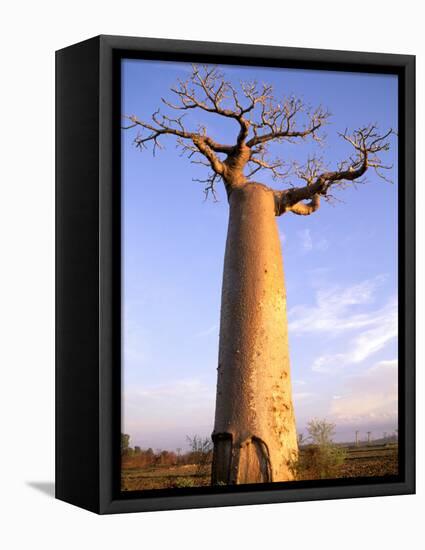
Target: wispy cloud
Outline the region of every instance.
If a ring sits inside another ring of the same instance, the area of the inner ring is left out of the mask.
[[[279,232],[279,238],[280,236],[281,243],[285,243],[287,239],[286,234],[282,231]]]
[[[386,304],[376,307],[376,291],[385,279],[383,275],[345,287],[329,285],[318,289],[315,296],[315,302],[312,306],[301,305],[291,308],[288,313],[289,325],[289,332],[295,335],[300,334],[325,335],[334,342],[336,336],[341,336],[341,332],[347,332],[344,342],[344,350],[336,349],[333,344],[329,344],[329,351],[323,349],[312,365],[312,370],[318,372],[333,372],[344,366],[363,362],[369,357],[381,350],[391,341],[397,337],[397,302],[395,298],[390,299]]]
[[[337,425],[356,425],[360,426],[383,425],[392,425],[395,429],[397,422],[398,396],[397,383],[397,360],[393,359],[379,362],[359,375],[347,377],[345,385],[347,391],[331,402],[330,415]]]
[[[306,253],[310,252],[314,250],[319,251],[324,251],[328,249],[329,245],[328,240],[320,236],[318,237],[312,234],[309,228],[304,229],[299,231],[298,236],[300,240],[301,250]]]
[[[353,362],[357,363],[362,361],[371,355],[382,349],[389,341],[396,337],[398,332],[397,325],[397,304],[395,300],[391,300],[384,308],[373,314],[373,322],[371,322],[371,328],[360,333],[354,340],[354,345],[351,354]]]
[[[370,313],[360,312],[358,306],[372,304],[375,290],[382,280],[382,276],[343,288],[339,286],[329,286],[316,291],[316,302],[313,306],[300,305],[292,307],[288,312],[289,330],[293,333],[324,332],[332,333],[370,326],[375,322]]]
[[[132,385],[124,388],[123,430],[131,435],[133,441],[146,447],[159,445],[162,436],[171,441],[184,442],[187,434],[211,432],[212,427],[215,396],[215,384],[209,384],[197,378],[191,378],[181,379],[177,378],[164,384],[136,386]]]
[[[197,337],[204,337],[212,335],[212,334],[217,335],[219,327],[217,323],[214,323],[209,327],[201,331],[196,334]]]
[[[301,242],[301,246],[303,251],[308,252],[312,250],[313,248],[313,243],[310,231],[308,228],[307,228],[298,232],[298,236],[299,236]]]
[[[294,392],[293,397],[293,398],[295,402],[310,398],[314,396],[315,395],[311,392]]]
[[[370,314],[366,330],[362,330],[348,341],[346,351],[339,353],[334,353],[324,354],[318,357],[314,362],[311,369],[318,372],[332,372],[347,365],[361,363],[374,354],[382,349],[391,341],[397,337],[397,303],[392,299],[385,307]]]
[[[179,398],[183,396],[192,396],[198,398],[212,392],[211,388],[204,384],[199,379],[193,378],[189,379],[175,380],[170,383],[151,386],[142,386],[133,391],[133,395],[140,398],[147,399]]]

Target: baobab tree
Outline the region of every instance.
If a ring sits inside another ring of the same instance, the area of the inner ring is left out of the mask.
[[[136,114],[126,114],[125,130],[138,130],[134,139],[135,146],[142,150],[152,146],[154,154],[163,147],[163,139],[171,135],[193,163],[203,165],[210,170],[202,181],[207,198],[211,194],[215,200],[218,182],[223,182],[229,205],[229,218],[223,274],[215,424],[212,436],[214,444],[212,472],[212,483],[234,484],[292,480],[291,466],[298,453],[297,436],[291,390],[285,291],[282,254],[275,217],[290,213],[306,217],[318,211],[322,200],[331,200],[331,190],[358,181],[371,168],[384,178],[381,171],[390,168],[381,162],[379,152],[389,150],[389,140],[392,130],[380,133],[375,125],[364,126],[351,132],[346,131],[340,135],[352,148],[352,155],[330,171],[318,157],[310,157],[304,165],[292,164],[280,158],[271,158],[270,147],[272,143],[301,142],[310,138],[320,142],[323,138],[321,130],[329,120],[329,113],[321,107],[310,109],[297,97],[276,99],[271,85],[253,82],[236,85],[226,79],[217,67],[193,65],[193,71],[186,80],[179,80],[171,90],[172,99],[161,98],[165,114],[156,109],[149,121],[140,120]],[[234,123],[235,137],[233,143],[223,143],[212,137],[203,124],[191,129],[185,117],[191,111],[221,117]],[[270,173],[276,185],[269,186],[256,179],[262,171]]]

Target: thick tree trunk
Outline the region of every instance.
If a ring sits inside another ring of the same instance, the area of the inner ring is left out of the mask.
[[[230,214],[224,266],[215,424],[213,435],[214,446],[212,484],[224,483],[231,484],[284,481],[293,479],[289,465],[297,456],[298,448],[291,390],[285,293],[281,247],[276,223],[273,191],[259,184],[250,184],[232,191],[229,199]]]

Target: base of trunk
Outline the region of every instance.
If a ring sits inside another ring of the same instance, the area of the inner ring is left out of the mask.
[[[214,436],[213,472],[212,481],[212,485],[229,484],[266,483],[273,481],[269,453],[266,444],[259,438],[252,436],[237,448],[233,448],[232,436],[229,434],[221,434]]]

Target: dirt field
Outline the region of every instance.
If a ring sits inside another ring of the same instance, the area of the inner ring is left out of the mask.
[[[122,469],[122,490],[126,491],[207,486],[210,484],[210,472],[204,469],[203,473],[199,473],[197,465],[182,465],[180,466],[161,466],[142,468],[134,467]],[[379,476],[397,475],[398,465],[398,449],[396,445],[372,445],[359,447],[347,447],[347,457],[345,461],[338,469],[337,478]]]
[[[374,445],[359,447],[349,447],[347,450],[347,457],[344,463],[340,467],[340,477],[386,476],[398,474],[398,449],[397,445],[391,444],[386,445]]]
[[[122,468],[121,486],[123,491],[145,490],[152,489],[177,488],[206,486],[210,484],[210,475],[209,471],[199,474],[196,465],[183,465],[179,466],[163,466],[143,468]]]

